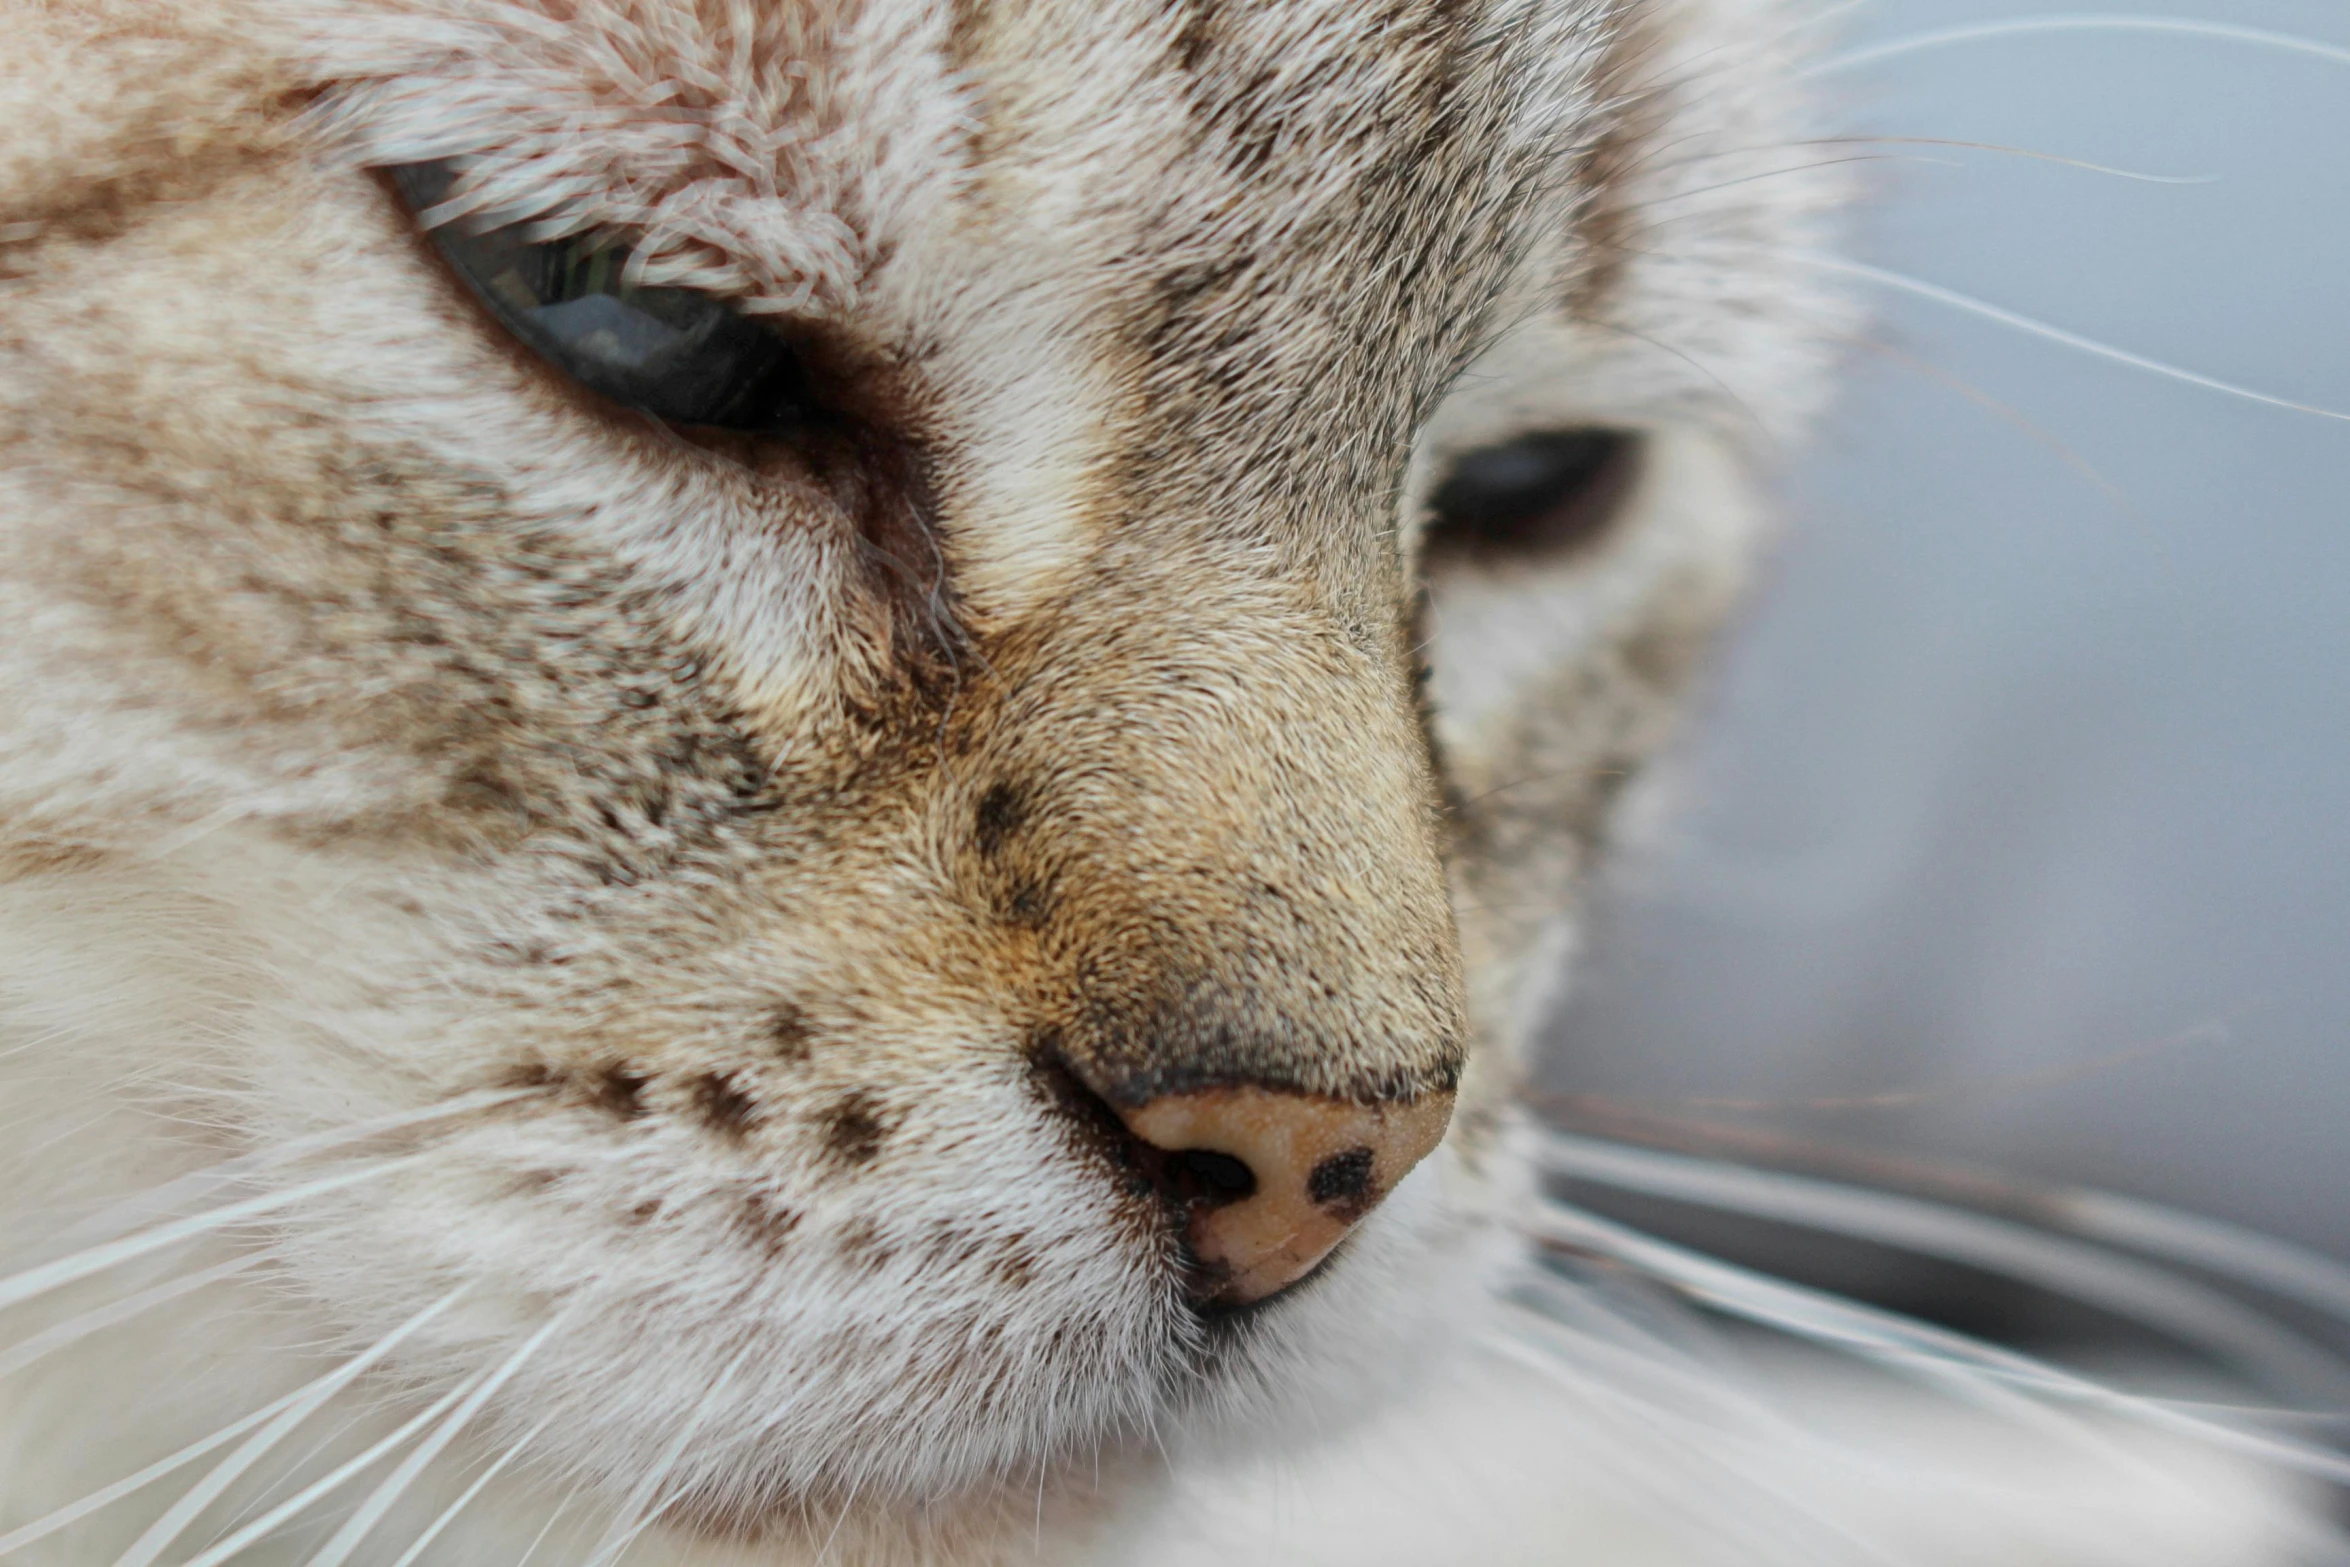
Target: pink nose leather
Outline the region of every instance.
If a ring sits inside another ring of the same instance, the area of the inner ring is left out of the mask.
[[[1242,1085],[1164,1096],[1118,1113],[1134,1136],[1167,1156],[1219,1155],[1245,1166],[1254,1183],[1234,1182],[1222,1193],[1190,1197],[1185,1236],[1200,1266],[1198,1293],[1213,1305],[1238,1305],[1265,1298],[1302,1278],[1441,1140],[1448,1123],[1454,1096],[1434,1091],[1408,1101],[1374,1105]]]

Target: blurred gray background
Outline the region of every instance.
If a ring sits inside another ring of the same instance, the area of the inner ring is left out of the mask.
[[[2350,1253],[2350,425],[2179,385],[1917,299],[1878,291],[1880,352],[1858,355],[1846,403],[1790,486],[1791,533],[1666,781],[1673,810],[1617,863],[1576,990],[1554,1026],[1548,1087],[1640,1108],[2124,1189]],[[1866,259],[2134,351],[2296,400],[2350,410],[2350,67],[2218,41],[2105,33],[1978,40],[1835,75],[1848,124],[1885,135],[1988,142],[2205,183],[2151,184],[1995,152],[1907,145],[1852,149],[1877,197],[1857,244]],[[2291,32],[2350,47],[2344,0],[2130,0],[2125,9]],[[2055,12],[1986,0],[1873,0],[1840,18],[1846,48],[1974,22]]]

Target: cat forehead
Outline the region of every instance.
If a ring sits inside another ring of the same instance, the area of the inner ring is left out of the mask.
[[[1495,244],[1513,253],[1576,188],[1609,124],[1609,61],[1625,40],[1627,7],[1609,0],[1186,0],[406,0],[312,12],[310,54],[340,128],[369,162],[454,158],[469,170],[460,204],[567,228],[606,227],[630,234],[653,277],[737,296],[752,307],[819,317],[850,311],[890,268],[952,273],[956,257],[1026,248],[1040,264],[1017,283],[1035,288],[1082,267],[1124,273],[1310,248],[1357,271],[1429,266],[1491,272]],[[1423,236],[1466,228],[1484,243],[1437,256]]]

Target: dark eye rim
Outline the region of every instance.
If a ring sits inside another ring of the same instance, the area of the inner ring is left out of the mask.
[[[1591,551],[1608,538],[1646,467],[1647,441],[1637,432],[1601,426],[1536,429],[1460,454],[1428,496],[1420,542],[1421,558],[1433,568],[1459,563],[1492,566],[1576,558]]]
[[[788,435],[823,416],[801,347],[770,323],[744,315],[725,299],[688,289],[653,287],[607,291],[609,297],[628,303],[651,302],[665,315],[699,315],[702,341],[689,346],[718,350],[702,368],[712,373],[679,383],[677,372],[694,367],[673,364],[667,384],[595,363],[541,323],[544,306],[527,311],[502,298],[486,272],[488,250],[502,242],[515,253],[541,260],[561,254],[611,258],[605,272],[616,274],[627,260],[627,248],[583,234],[544,242],[514,238],[515,226],[460,220],[425,228],[420,215],[445,201],[459,176],[452,164],[438,160],[379,169],[436,257],[467,294],[521,349],[566,382],[612,404],[684,431],[752,437]]]

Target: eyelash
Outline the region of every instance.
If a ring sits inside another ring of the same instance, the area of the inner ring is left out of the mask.
[[[676,425],[778,434],[804,423],[815,410],[806,367],[783,337],[721,300],[695,290],[627,284],[628,248],[588,235],[533,242],[518,225],[482,226],[461,220],[426,231],[437,250],[466,286],[515,338],[573,381],[615,402]],[[445,201],[457,178],[450,165],[436,162],[401,166],[387,171],[412,213],[420,214]]]

